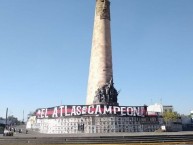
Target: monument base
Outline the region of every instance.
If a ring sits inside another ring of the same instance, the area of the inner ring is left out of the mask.
[[[153,132],[161,127],[157,118],[158,117],[125,117],[112,115],[110,116],[105,115],[101,115],[99,116],[79,116],[73,117],[73,116],[54,119],[37,119],[35,124],[31,125],[32,129],[37,130],[41,133],[50,134],[75,134],[86,133],[90,134],[97,133],[109,133],[130,132]]]
[[[129,132],[153,132],[159,128],[161,128],[160,127],[159,123],[155,117],[151,117],[151,120],[155,120],[150,122],[149,120],[150,118],[133,117],[110,116],[80,116],[78,117],[69,117],[53,119],[38,119],[37,121],[37,125],[38,123],[40,133],[53,134],[65,134],[92,133],[108,133]]]
[[[40,133],[53,134],[63,134],[94,133],[106,133],[129,132],[149,132],[157,130],[160,126],[158,116],[148,116],[147,110],[147,106],[116,106],[101,104],[93,105],[65,105],[57,106],[49,108],[41,108],[36,110],[35,115],[37,116],[32,116],[29,120],[27,126],[30,129],[39,130]]]

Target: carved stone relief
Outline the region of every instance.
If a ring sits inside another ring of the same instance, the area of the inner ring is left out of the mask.
[[[113,84],[113,80],[111,78],[110,82],[99,88],[97,90],[95,93],[94,104],[117,104],[117,99],[118,93],[116,89],[115,89]]]

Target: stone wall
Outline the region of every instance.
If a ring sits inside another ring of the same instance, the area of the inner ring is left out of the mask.
[[[149,132],[157,130],[160,126],[157,117],[131,117],[111,116],[81,116],[83,117],[77,116],[79,117],[66,117],[54,119],[37,119],[36,127],[37,126],[41,127],[39,129],[41,133],[54,134],[65,134],[70,133],[74,134],[81,133],[105,133],[126,132]]]

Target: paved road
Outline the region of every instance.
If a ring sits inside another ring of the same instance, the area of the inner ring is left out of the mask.
[[[126,133],[105,133],[89,134],[84,134],[86,133],[78,134],[43,134],[32,130],[28,130],[28,132],[26,135],[26,131],[24,127],[19,127],[22,128],[23,133],[22,131],[22,133],[15,132],[14,137],[89,137],[106,136],[147,136],[168,135],[193,135],[193,131],[189,131],[173,132],[142,132]]]
[[[149,132],[125,133],[121,133],[91,134],[57,134],[41,134],[37,132],[31,130],[26,134],[25,130],[25,126],[18,126],[17,129],[22,128],[23,132],[21,133],[16,132],[13,137],[12,135],[11,137],[0,136],[0,145],[8,145],[8,144],[12,145],[21,144],[19,145],[30,144],[82,144],[125,144],[132,143],[132,145],[138,143],[146,143],[146,145],[148,145],[154,143],[159,143],[161,144],[166,142],[170,144],[172,143],[170,142],[178,142],[178,145],[181,144],[186,144],[193,145],[193,132],[189,131],[177,132]]]

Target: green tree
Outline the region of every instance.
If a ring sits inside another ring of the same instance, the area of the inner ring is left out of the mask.
[[[15,124],[18,125],[22,122],[21,121],[20,122],[16,116],[15,118],[12,114],[11,116],[8,116],[7,120],[11,122],[11,124]]]
[[[168,124],[170,122],[175,122],[179,117],[179,116],[177,112],[168,111],[164,111],[166,112],[163,112],[163,118],[165,123]]]

